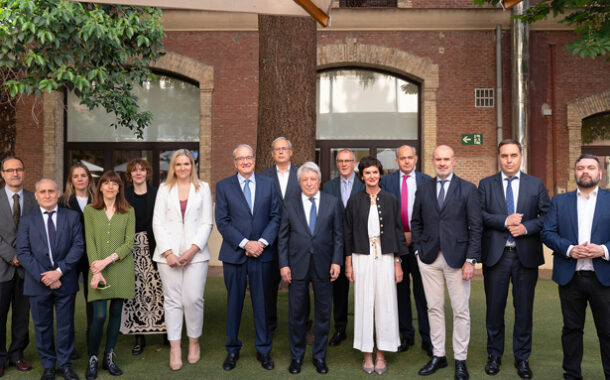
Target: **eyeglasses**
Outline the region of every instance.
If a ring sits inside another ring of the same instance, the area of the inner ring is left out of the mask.
[[[336,160],[336,163],[339,164],[347,164],[355,161],[351,159],[349,160]]]
[[[254,156],[244,156],[242,157],[237,157],[236,156],[235,161],[241,162],[246,161],[250,161],[254,159]]]
[[[3,170],[3,172],[11,174],[18,173],[22,173],[24,172],[24,168],[19,168],[13,169],[15,168],[11,168],[9,169]]]
[[[273,150],[277,152],[282,151],[288,151],[292,149],[288,147],[279,147],[277,148],[273,148]]]

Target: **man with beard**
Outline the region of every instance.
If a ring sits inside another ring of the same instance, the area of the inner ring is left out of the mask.
[[[583,353],[583,333],[587,304],[590,304],[600,344],[602,362],[605,378],[610,378],[610,305],[610,264],[609,259],[610,237],[610,191],[598,188],[602,175],[600,162],[596,156],[583,153],[577,160],[575,166],[575,177],[578,187],[576,191],[556,195],[552,200],[550,209],[546,216],[542,236],[543,242],[554,251],[553,280],[559,284],[559,293],[563,318],[562,338],[564,379],[582,379],[581,364]]]

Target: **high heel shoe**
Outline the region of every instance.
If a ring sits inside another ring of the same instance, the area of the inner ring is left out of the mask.
[[[385,359],[377,358],[376,359],[374,371],[379,375],[381,375],[386,372],[387,368],[387,364]],[[379,368],[377,364],[378,362],[382,362],[383,363],[383,367]]]
[[[198,338],[189,338],[189,349],[187,357],[187,361],[191,364],[193,364],[197,363],[200,359],[200,347]]]
[[[366,360],[365,358],[362,362],[362,368],[364,372],[368,374],[372,374],[374,372],[375,368],[373,367],[367,367],[365,366]]]
[[[170,368],[174,371],[180,370],[182,367],[182,362],[180,342],[179,340],[175,341],[170,341],[170,353],[169,364]]]

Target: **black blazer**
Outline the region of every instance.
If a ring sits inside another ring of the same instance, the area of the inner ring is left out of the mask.
[[[439,209],[436,193],[437,179],[431,180],[418,187],[416,195],[411,223],[412,234],[415,251],[423,263],[432,264],[441,251],[448,265],[453,268],[461,268],[467,258],[480,261],[481,255],[482,220],[480,203],[476,186],[471,183],[460,178],[454,174],[448,188],[443,206]]]
[[[550,202],[546,189],[540,179],[520,172],[519,177],[519,187],[518,202],[515,209],[517,213],[523,213],[522,223],[527,230],[527,234],[515,238],[517,256],[523,267],[534,268],[544,263],[544,259],[540,235],[544,222],[544,217],[549,208]],[[509,233],[504,224],[508,215],[505,199],[501,173],[497,173],[482,180],[479,184],[478,192],[482,210],[483,226],[482,251],[482,261],[485,266],[494,266],[501,259]]]
[[[152,259],[156,246],[156,242],[154,237],[153,226],[153,216],[156,197],[157,192],[157,188],[148,184],[147,185],[147,193],[145,194],[146,208],[146,222],[145,220],[147,236],[149,244],[149,251]],[[136,195],[133,186],[127,186],[125,189],[125,197],[128,203],[133,206],[135,203],[135,199]]]
[[[339,199],[340,207],[341,211],[344,212],[345,208],[342,201],[341,192],[341,176],[337,177],[324,183],[321,190],[332,195]],[[359,192],[363,191],[366,187],[356,174],[354,177],[354,181],[350,195],[350,197]]]
[[[341,211],[339,207],[340,201],[332,195],[320,192],[320,197],[316,223],[313,236],[310,231],[305,214],[301,196],[292,198],[290,202],[284,203],[278,239],[278,252],[279,268],[290,267],[292,278],[296,280],[304,280],[310,272],[312,259],[314,269],[313,278],[326,281],[330,281],[330,270],[331,264],[343,265],[343,224]]]
[[[259,174],[273,179],[275,184],[277,193],[282,205],[285,200],[300,195],[301,191],[297,176],[297,168],[291,164],[288,180],[287,186],[285,194],[283,198],[279,181],[277,174],[277,168],[275,164],[269,168],[260,172]]]
[[[348,201],[344,216],[345,255],[349,256],[353,253],[362,254],[370,254],[370,247],[368,233],[368,219],[370,208],[370,196],[365,190],[353,195],[352,195]],[[396,198],[390,193],[381,189],[377,196],[376,202],[380,221],[380,233],[381,249],[383,254],[391,253],[398,257],[408,253],[408,249],[401,220],[401,212],[399,204]]]
[[[84,215],[74,193],[67,199],[67,203],[64,197],[58,204],[60,208],[61,207],[75,211],[79,214],[80,219],[82,236],[83,242],[85,242],[84,219]],[[88,273],[89,269],[89,263],[88,258],[86,254],[82,255],[82,256],[78,265],[78,272]],[[86,204],[90,204],[92,201],[91,197],[89,196]]]

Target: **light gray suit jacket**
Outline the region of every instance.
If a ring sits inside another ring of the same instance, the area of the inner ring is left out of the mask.
[[[24,278],[24,269],[21,267],[16,267],[8,263],[17,255],[16,247],[17,229],[13,220],[11,207],[4,187],[0,188],[0,282],[10,281],[13,277],[16,270],[20,278]],[[23,194],[23,198],[22,216],[38,207],[33,193],[24,189]]]

